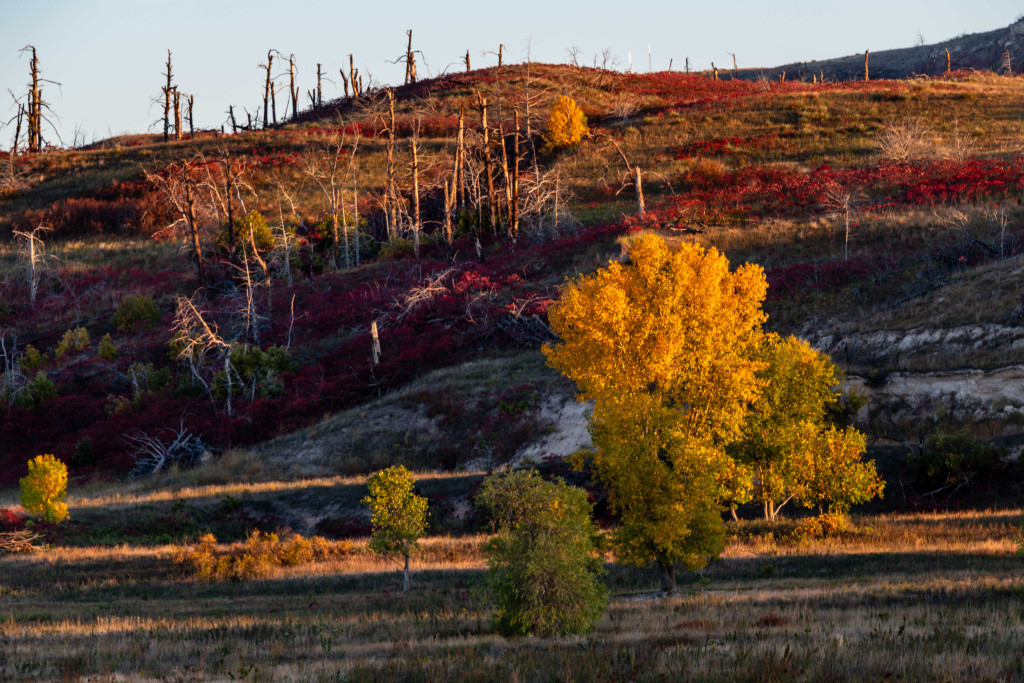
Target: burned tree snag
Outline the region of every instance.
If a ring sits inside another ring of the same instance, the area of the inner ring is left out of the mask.
[[[520,127],[519,112],[516,108],[514,115],[513,160],[512,181],[510,215],[510,237],[514,245],[518,239],[519,219],[519,197]]]
[[[864,81],[866,82],[870,80],[869,73],[869,51],[867,50],[865,51],[864,68]]]
[[[263,102],[263,127],[266,128],[269,122],[269,107],[272,94],[272,74],[273,50],[269,50],[267,62],[265,65],[260,65],[260,68],[264,68],[266,72],[265,84]]]
[[[295,82],[296,76],[296,72],[294,55],[290,55],[289,58],[290,82],[290,94],[292,106],[292,116],[293,120],[297,118],[298,89]]]
[[[946,72],[948,75],[951,71],[951,57],[949,49],[945,49],[946,61]]]
[[[467,50],[464,59],[464,63],[466,68],[466,72],[469,73],[471,69],[470,50]]]
[[[413,84],[417,81],[415,55],[412,49],[412,29],[406,31],[408,38],[408,42],[405,57],[406,68],[405,75],[405,85]]]
[[[623,151],[616,141],[606,134],[601,133],[597,135],[606,138],[612,145],[623,161],[636,192],[638,211],[642,216],[645,212],[645,203],[642,186],[641,170],[639,166],[633,166],[628,160]]]
[[[173,91],[174,128],[175,134],[174,138],[177,142],[182,140],[182,119],[181,94],[176,86]]]
[[[487,117],[487,100],[478,92],[477,94],[481,117],[481,126],[483,150],[488,197],[489,223],[492,235],[496,234],[495,191],[490,146],[489,129]]]
[[[164,100],[164,121],[163,140],[165,143],[169,141],[169,135],[171,123],[171,112],[173,92],[173,79],[172,56],[171,50],[168,50],[167,55],[166,70],[164,74],[166,80],[166,84],[163,88]]]
[[[195,208],[195,198],[193,192],[193,180],[189,175],[188,164],[182,164],[182,180],[185,186],[186,196],[186,219],[192,240],[193,255],[200,281],[204,285],[207,281],[205,270]]]
[[[411,140],[412,162],[412,189],[413,209],[414,213],[413,218],[413,239],[414,255],[418,260],[420,253],[420,242],[421,220],[419,185],[419,125],[417,125],[413,132]]]
[[[316,109],[320,109],[323,105],[322,94],[322,64],[317,62],[317,80],[316,101],[315,105]]]
[[[465,177],[464,168],[465,164],[464,155],[464,141],[465,137],[464,133],[465,129],[464,125],[465,111],[464,106],[460,106],[459,114],[457,140],[455,160],[455,170],[453,176],[453,191],[457,191],[458,205],[460,210],[465,208]]]
[[[195,133],[194,128],[193,108],[194,106],[194,95],[189,95],[187,99],[187,117],[188,121],[190,138],[194,138]]]
[[[387,155],[387,191],[386,201],[387,205],[388,237],[391,242],[397,235],[397,196],[395,178],[395,169],[394,156],[396,132],[395,127],[395,99],[393,90],[388,89],[387,94],[389,121],[388,126],[388,139],[386,151]]]

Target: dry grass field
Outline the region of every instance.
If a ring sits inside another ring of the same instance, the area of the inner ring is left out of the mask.
[[[681,575],[683,592],[675,598],[655,597],[655,572],[607,565],[613,604],[591,635],[550,639],[505,639],[491,629],[481,534],[432,535],[415,558],[411,591],[402,595],[397,565],[370,554],[360,540],[346,553],[324,562],[273,570],[266,578],[248,581],[207,583],[185,575],[173,561],[179,545],[54,546],[33,554],[0,558],[0,679],[17,680],[147,681],[152,680],[508,680],[904,681],[1019,680],[1024,673],[1024,561],[1017,555],[1018,509],[952,513],[899,514],[855,517],[856,530],[834,539],[801,538],[796,521],[733,523],[726,552],[702,575]],[[232,494],[247,504],[302,486],[354,487],[360,480],[339,479],[126,494],[95,494],[71,501],[72,518],[133,517],[174,496],[189,501]]]

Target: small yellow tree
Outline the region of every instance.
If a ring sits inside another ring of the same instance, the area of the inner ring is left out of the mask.
[[[545,138],[548,149],[558,149],[575,146],[581,142],[589,133],[586,116],[571,97],[561,96],[551,110],[547,123],[547,131]]]
[[[65,502],[67,483],[67,469],[64,463],[49,454],[43,454],[28,462],[28,475],[20,480],[21,506],[35,518],[46,522],[59,523],[68,517],[68,509]]]

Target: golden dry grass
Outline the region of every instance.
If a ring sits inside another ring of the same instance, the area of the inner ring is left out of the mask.
[[[504,639],[491,632],[483,580],[482,536],[428,538],[415,562],[411,592],[401,595],[397,565],[367,553],[362,542],[348,555],[305,567],[279,568],[263,581],[212,584],[181,577],[171,565],[175,547],[55,548],[32,556],[0,558],[0,679],[40,680],[88,678],[92,680],[551,680],[1015,680],[1024,669],[1024,581],[1016,554],[1017,510],[856,517],[859,532],[839,538],[795,544],[784,541],[786,524],[774,529],[756,521],[736,525],[723,558],[705,573],[705,584],[683,576],[684,593],[670,599],[652,598],[654,572],[611,567],[608,579],[616,597],[592,635],[549,639]]]

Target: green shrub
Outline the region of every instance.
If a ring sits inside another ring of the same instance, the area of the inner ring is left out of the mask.
[[[414,244],[412,240],[401,238],[396,238],[392,242],[382,244],[378,254],[378,259],[382,261],[396,261],[413,256],[414,252]]]
[[[498,631],[507,635],[537,634],[542,636],[588,632],[602,615],[608,604],[608,590],[601,580],[602,569],[596,546],[596,528],[591,518],[592,507],[585,491],[562,482],[546,482],[534,471],[521,471],[516,473],[493,475],[486,479],[478,496],[478,504],[490,512],[497,534],[485,547],[488,560],[490,584],[495,603],[494,623]]]
[[[129,295],[122,300],[112,317],[111,321],[115,328],[124,331],[132,330],[139,326],[149,330],[160,321],[161,314],[153,299],[148,295]]]
[[[291,370],[293,366],[289,352],[282,347],[270,347],[266,351],[250,345],[235,345],[230,352],[230,360],[235,373],[232,378],[232,395],[256,395],[262,397],[278,396],[283,393],[284,387],[280,375]],[[227,384],[225,370],[215,374],[213,385],[213,395],[222,400],[227,397]]]
[[[43,371],[38,371],[34,378],[26,384],[24,388],[17,396],[15,400],[15,404],[21,407],[29,410],[33,410],[46,401],[56,397],[57,393],[56,389],[53,383]]]
[[[96,460],[96,455],[93,449],[91,438],[87,436],[79,440],[76,444],[75,452],[71,459],[73,464],[77,466],[85,466],[94,464]]]
[[[258,252],[262,254],[271,251],[275,245],[275,238],[272,230],[261,213],[256,210],[252,210],[242,218],[234,218],[234,234],[236,249],[247,252],[251,251],[250,240],[250,229]],[[223,252],[228,251],[230,234],[226,223],[221,226],[216,242],[217,248]]]
[[[28,475],[19,481],[21,506],[31,515],[38,520],[55,523],[59,523],[68,517],[68,509],[65,502],[67,485],[67,469],[64,463],[49,454],[36,456],[28,465]]]
[[[30,344],[25,347],[24,353],[19,360],[19,364],[22,369],[28,371],[35,370],[41,366],[47,358],[42,354],[33,346]]]
[[[117,358],[118,352],[116,347],[113,342],[110,334],[105,334],[100,341],[98,351],[98,356],[106,360],[113,360]]]
[[[60,358],[70,353],[78,352],[87,348],[90,342],[90,336],[87,330],[83,327],[77,327],[66,331],[55,349],[54,354],[56,358]]]
[[[954,434],[938,433],[928,438],[920,451],[908,457],[908,462],[916,478],[928,486],[942,485],[956,483],[968,483],[978,475],[983,475],[1000,466],[1005,453],[1004,449],[981,442],[962,430]]]

